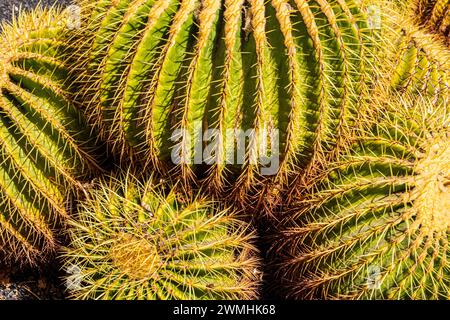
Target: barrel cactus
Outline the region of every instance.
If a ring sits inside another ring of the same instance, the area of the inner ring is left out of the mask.
[[[249,193],[261,191],[261,186],[283,186],[295,169],[305,170],[312,162],[321,160],[335,147],[350,128],[370,67],[371,29],[368,25],[364,7],[356,0],[274,0],[270,1],[256,0],[156,0],[81,1],[84,27],[77,40],[81,49],[78,59],[80,77],[79,82],[85,89],[80,97],[89,107],[90,119],[99,126],[112,149],[126,161],[130,158],[161,172],[171,171],[189,181],[205,180],[213,191],[232,189],[239,199]]]
[[[419,30],[411,30],[403,29],[402,34],[396,44],[396,56],[394,60],[397,64],[391,79],[391,87],[402,92],[408,91],[427,95],[434,100],[442,102],[446,104],[449,96],[450,78],[450,50],[446,47],[436,38]]]
[[[448,261],[450,254],[448,243],[450,228],[450,116],[448,108],[436,109],[429,100],[403,97],[391,101],[391,107],[383,109],[383,115],[367,121],[366,130],[357,138],[352,148],[329,166],[329,170],[323,173],[300,200],[296,211],[282,235],[283,253],[282,274],[291,297],[357,299],[449,299],[449,281],[450,271]]]
[[[66,44],[61,38],[66,29],[64,14],[55,10],[38,10],[31,13],[22,13],[10,24],[3,24],[0,39],[0,253],[2,262],[23,264],[38,263],[49,253],[54,251],[57,240],[56,230],[67,215],[66,202],[67,192],[78,184],[78,180],[86,177],[98,168],[94,154],[94,145],[90,139],[90,132],[81,114],[70,102],[68,88],[64,85],[68,72],[63,59]]]
[[[240,220],[229,210],[221,208],[219,204],[178,191],[177,187],[172,188],[166,183],[153,183],[151,179],[146,183],[140,183],[132,174],[124,174],[117,178],[104,178],[87,192],[86,200],[80,204],[78,216],[70,222],[71,247],[67,249],[64,258],[68,272],[67,282],[73,298],[82,299],[244,299],[258,297],[259,273],[259,263],[256,250],[252,243],[254,236],[248,229],[248,225]]]

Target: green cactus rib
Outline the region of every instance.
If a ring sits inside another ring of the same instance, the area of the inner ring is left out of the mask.
[[[392,99],[389,106],[379,105],[382,115],[367,121],[366,129],[358,136],[352,148],[328,165],[329,169],[317,178],[311,187],[299,201],[296,212],[282,233],[283,273],[290,297],[364,299],[449,299],[450,271],[448,261],[450,254],[448,243],[450,228],[450,115],[447,109],[435,109],[431,100],[424,98],[408,98],[404,97]]]
[[[77,183],[77,179],[85,177],[98,168],[93,153],[93,145],[89,139],[90,133],[81,114],[70,102],[70,95],[64,84],[68,70],[62,57],[67,45],[61,37],[64,32],[64,15],[59,11],[38,9],[32,13],[21,13],[10,25],[3,24],[0,39],[0,207],[0,254],[2,261],[10,263],[35,263],[45,257],[50,251],[54,251],[57,240],[55,231],[67,215],[66,204],[67,191]]]
[[[213,189],[220,190],[230,186],[245,192],[264,181],[259,169],[265,165],[261,159],[274,155],[280,158],[280,166],[273,179],[283,185],[296,167],[307,168],[309,163],[320,160],[337,145],[350,127],[367,79],[366,74],[370,68],[369,46],[372,32],[367,24],[364,7],[355,0],[274,0],[270,1],[256,0],[127,0],[95,2],[80,0],[86,26],[79,35],[81,84],[87,89],[80,99],[87,102],[90,119],[100,127],[103,135],[114,151],[127,161],[130,157],[154,169],[164,172],[174,167],[171,155],[177,152],[184,161],[175,164],[175,173],[180,174],[187,181],[205,178]],[[237,130],[250,130],[255,130],[244,148],[242,163],[238,162],[236,140],[229,136]],[[215,135],[209,138],[215,145],[208,156],[197,150],[195,143],[207,129],[216,129]],[[272,139],[265,137],[275,129],[280,131],[279,153],[271,150]],[[182,130],[177,141],[170,140],[176,129]]]
[[[418,17],[418,22],[429,28],[430,30],[434,32],[442,35],[448,39],[450,39],[450,4],[449,0],[419,0],[415,2],[415,10]]]
[[[418,94],[425,94],[435,101],[446,105],[448,101],[450,82],[450,77],[449,73],[450,69],[450,51],[437,39],[418,30],[409,30],[403,29],[401,34],[396,44],[396,54],[394,60],[396,65],[391,80],[391,87],[396,90],[403,92],[409,91]]]
[[[151,177],[146,183],[140,183],[130,172],[116,177],[108,177],[103,179],[87,192],[86,200],[79,205],[79,212],[76,219],[71,220],[69,229],[71,245],[63,256],[67,270],[71,272],[67,278],[67,283],[75,284],[70,288],[73,299],[137,299],[146,300],[163,299],[249,299],[258,297],[259,275],[259,261],[256,250],[252,243],[254,236],[248,229],[247,224],[238,220],[233,212],[227,209],[222,209],[218,203],[208,201],[203,198],[190,196],[164,183],[153,184]]]

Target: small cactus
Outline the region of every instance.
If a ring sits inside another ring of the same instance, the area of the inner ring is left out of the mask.
[[[168,189],[165,185],[149,182],[142,184],[129,173],[118,178],[105,178],[92,189],[87,192],[86,200],[80,204],[78,216],[71,221],[70,236],[72,244],[64,256],[66,268],[71,274],[66,279],[74,299],[249,299],[258,297],[259,263],[256,250],[252,244],[253,234],[249,233],[247,224],[239,220],[228,210],[220,209],[219,205],[199,197],[193,197],[179,192],[176,188]]]
[[[299,201],[297,211],[282,234],[284,267],[280,273],[287,280],[285,284],[290,297],[354,299],[448,299],[450,290],[448,281],[450,274],[448,240],[450,233],[450,114],[447,108],[436,109],[427,98],[409,98],[404,95],[393,99],[386,107],[386,101],[372,104],[384,112],[378,117],[370,114],[366,122],[366,129],[357,137],[353,147],[328,166],[328,170],[317,177],[315,182]]]
[[[114,150],[126,161],[131,157],[163,173],[175,165],[175,171],[187,181],[206,180],[211,189],[221,192],[230,188],[239,199],[249,192],[261,192],[260,186],[268,186],[267,175],[273,184],[283,186],[297,167],[303,170],[312,162],[321,160],[348,134],[366,82],[370,63],[371,30],[368,25],[364,7],[358,2],[351,0],[288,1],[238,0],[157,0],[84,1],[80,1],[85,25],[80,36],[79,70],[83,73],[78,82],[86,89],[80,100],[86,101],[92,121],[98,125]],[[202,138],[207,129],[217,130],[208,140],[214,144],[212,150],[202,149]],[[237,131],[255,130],[244,142],[245,149],[232,136]],[[266,174],[261,170],[272,156],[279,160],[274,170]],[[181,130],[179,135],[172,135],[177,129]],[[200,152],[195,143],[200,140]]]
[[[11,24],[3,24],[0,39],[0,258],[3,262],[25,264],[36,263],[45,257],[47,253],[54,251],[57,240],[55,231],[67,215],[66,204],[68,191],[77,184],[77,180],[86,177],[98,168],[93,155],[93,146],[88,129],[82,115],[70,102],[70,95],[64,83],[68,73],[63,57],[66,44],[61,37],[65,34],[64,15],[56,10],[45,10],[37,9],[34,13],[20,13]]]

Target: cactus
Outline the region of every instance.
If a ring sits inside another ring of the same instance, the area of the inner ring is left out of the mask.
[[[240,198],[251,192],[260,192],[262,184],[267,186],[267,175],[273,184],[283,186],[295,169],[305,170],[312,162],[321,160],[336,146],[349,129],[367,78],[371,32],[367,25],[364,7],[354,0],[271,0],[228,0],[224,1],[208,0],[123,0],[117,1],[105,0],[96,2],[81,0],[85,27],[78,36],[80,83],[85,89],[79,99],[86,102],[92,122],[97,123],[114,151],[125,161],[131,158],[163,173],[171,169],[187,181],[205,180],[213,191],[231,190]],[[231,135],[237,130],[245,131],[254,129],[244,148]],[[276,170],[265,173],[260,169],[267,166],[266,160],[272,156],[279,160]],[[196,149],[196,142],[201,140],[207,129],[215,129],[208,142],[199,143],[201,150]],[[207,143],[212,149],[201,149]],[[279,145],[274,130],[278,130]],[[179,135],[171,136],[179,128]]]
[[[395,71],[391,79],[391,87],[402,92],[408,91],[427,95],[433,100],[442,102],[446,104],[448,100],[450,80],[450,51],[435,38],[418,30],[414,31],[406,31],[404,28],[402,34],[396,46],[397,50],[396,63]]]
[[[380,26],[378,35],[379,49],[374,63],[378,78],[374,78],[374,84],[376,88],[372,92],[384,94],[394,91],[403,93],[427,96],[438,105],[446,105],[448,101],[450,58],[450,50],[445,45],[440,37],[430,33],[416,22],[412,15],[414,11],[407,8],[413,5],[407,0],[396,4],[389,1],[378,0],[374,1],[380,9]]]
[[[438,104],[446,104],[448,100],[450,60],[450,51],[441,40],[440,38],[435,35],[429,33],[421,27],[417,27],[411,19],[398,13],[398,9],[393,9],[388,7],[384,9],[382,30],[380,36],[380,40],[384,45],[377,58],[377,62],[379,77],[377,85],[383,90],[388,89],[404,93],[420,95],[425,95]]]
[[[363,299],[448,299],[450,290],[448,280],[450,275],[448,242],[450,227],[450,116],[448,108],[436,109],[430,99],[404,95],[383,103],[374,101],[372,105],[383,111],[379,117],[370,114],[366,122],[366,129],[358,134],[353,147],[328,166],[328,170],[317,176],[315,182],[299,201],[296,212],[282,233],[283,252],[282,273],[286,280],[285,285],[291,297]]]
[[[450,2],[447,0],[418,0],[414,3],[419,22],[426,26],[431,30],[436,33],[440,34],[447,38],[447,40],[450,40]]]
[[[74,299],[243,299],[256,298],[258,294],[259,263],[256,250],[252,244],[254,236],[248,232],[247,224],[238,220],[230,210],[221,208],[219,204],[178,191],[177,187],[170,188],[167,184],[153,183],[151,178],[147,183],[141,183],[130,173],[117,177],[105,178],[98,182],[95,187],[87,191],[86,200],[80,204],[77,218],[71,221],[70,236],[72,245],[63,256],[67,270],[71,273],[66,279]]]
[[[64,15],[55,9],[46,10],[38,9],[33,13],[20,13],[11,24],[3,24],[0,39],[0,243],[0,258],[2,262],[20,264],[32,264],[41,262],[49,253],[54,251],[57,243],[57,230],[67,216],[66,201],[67,192],[77,184],[78,179],[82,179],[98,168],[94,158],[93,145],[89,139],[90,133],[81,114],[70,102],[70,95],[64,83],[68,73],[63,57],[66,44],[61,37],[65,34]]]

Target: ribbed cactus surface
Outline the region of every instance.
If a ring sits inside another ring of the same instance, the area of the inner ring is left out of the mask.
[[[441,34],[445,37],[450,40],[450,4],[449,0],[417,0],[415,4],[417,13],[419,18],[419,21],[433,31]]]
[[[356,299],[449,299],[449,261],[450,253],[448,243],[450,231],[450,116],[447,109],[434,110],[430,101],[403,98],[385,109],[381,117],[374,116],[372,120],[350,150],[329,166],[329,170],[306,192],[281,240],[284,246],[284,268],[281,272],[291,297]]]
[[[392,55],[394,67],[394,73],[390,74],[391,87],[400,92],[406,92],[428,96],[437,103],[448,104],[450,81],[450,50],[438,39],[420,30],[412,30],[415,28],[403,28],[395,44],[394,49],[395,54]]]
[[[165,184],[141,183],[129,173],[118,178],[105,178],[88,191],[86,200],[80,204],[78,217],[71,222],[70,232],[72,243],[65,256],[66,266],[69,272],[68,281],[73,297],[79,299],[140,299],[145,300],[164,299],[248,299],[257,297],[260,277],[257,251],[252,244],[254,236],[248,229],[248,224],[238,220],[232,212],[202,198],[190,196]]]
[[[79,42],[82,49],[79,57],[83,74],[81,81],[87,89],[82,99],[90,106],[91,119],[104,128],[103,133],[116,152],[126,160],[130,156],[159,170],[172,167],[187,180],[197,178],[206,179],[213,189],[222,190],[227,187],[246,191],[258,185],[265,176],[275,176],[276,183],[284,183],[295,167],[305,168],[313,161],[322,159],[346,135],[366,80],[365,73],[370,63],[368,44],[371,32],[361,3],[350,0],[271,0],[205,0],[104,0],[99,2],[81,1],[86,26]],[[265,172],[259,169],[270,167],[270,158],[279,160],[274,169]],[[246,139],[236,140],[235,131],[248,135]]]
[[[4,24],[0,38],[0,253],[2,262],[35,263],[48,252],[54,250],[56,239],[53,229],[57,228],[63,218],[67,216],[66,197],[68,190],[76,184],[76,180],[89,174],[96,166],[91,150],[93,145],[89,140],[89,132],[81,114],[71,103],[64,84],[68,72],[63,59],[66,44],[61,38],[66,28],[64,15],[54,10],[44,11],[39,9],[32,13],[21,14],[10,24]]]

